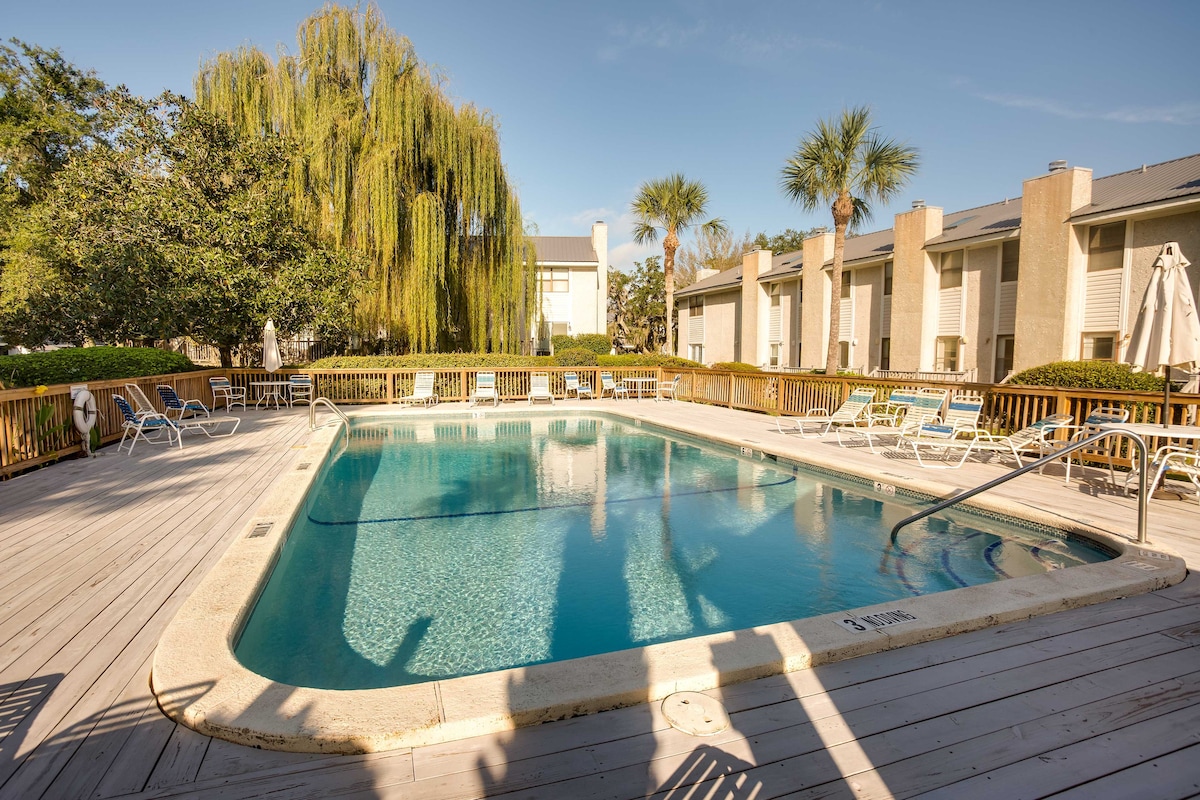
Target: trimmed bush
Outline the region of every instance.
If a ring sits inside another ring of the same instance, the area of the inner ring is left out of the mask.
[[[553,359],[558,366],[571,367],[586,367],[597,366],[598,362],[598,358],[596,353],[590,350],[579,347],[574,347],[557,352]]]
[[[660,367],[690,369],[696,369],[703,368],[703,364],[680,357],[658,354],[625,354],[621,355],[604,355],[598,356],[598,365],[604,367]]]
[[[0,388],[10,388],[87,382],[185,372],[201,369],[184,355],[155,348],[98,346],[96,347],[68,348],[24,355],[0,356]]]
[[[437,354],[411,354],[399,356],[338,356],[321,359],[308,365],[308,369],[345,369],[352,370],[395,369],[514,368],[555,366],[554,360],[547,356],[527,356],[507,354],[455,353]]]
[[[719,362],[711,365],[711,369],[718,370],[724,370],[738,372],[758,372],[761,370],[756,366],[742,362]]]
[[[1010,378],[1009,384],[1048,386],[1067,388],[1100,389],[1142,391],[1161,391],[1164,387],[1162,378],[1153,374],[1142,372],[1134,373],[1129,365],[1115,362],[1103,361],[1063,361],[1043,365],[1025,370]]]
[[[551,337],[552,348],[556,354],[562,350],[579,348],[586,349],[599,355],[608,355],[612,349],[612,339],[605,334],[578,334],[573,336],[567,335],[556,335]]]

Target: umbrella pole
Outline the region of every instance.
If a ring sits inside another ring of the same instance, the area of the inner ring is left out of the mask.
[[[1170,366],[1164,367],[1164,376],[1165,380],[1164,395],[1163,418],[1162,423],[1164,428],[1169,427],[1171,419],[1170,406],[1170,393],[1171,389],[1170,380]]]

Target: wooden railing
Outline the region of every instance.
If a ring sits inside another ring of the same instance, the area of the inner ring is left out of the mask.
[[[235,385],[247,387],[251,407],[256,397],[252,381],[285,379],[293,373],[312,375],[315,396],[324,396],[338,404],[393,404],[412,392],[417,371],[435,371],[435,390],[442,402],[465,401],[472,395],[477,372],[495,373],[497,391],[503,400],[524,400],[528,395],[530,373],[549,373],[552,392],[558,397],[566,397],[564,373],[574,372],[598,393],[601,372],[611,372],[617,382],[626,377],[655,377],[667,381],[679,374],[678,399],[770,414],[797,415],[819,408],[834,410],[859,386],[875,387],[878,399],[885,399],[893,389],[913,386],[946,387],[953,395],[973,393],[985,396],[982,426],[995,431],[1013,431],[1053,413],[1070,414],[1078,423],[1099,406],[1127,407],[1132,422],[1161,423],[1162,399],[1159,393],[1068,389],[923,380],[898,380],[873,377],[721,371],[704,369],[555,367],[547,368],[485,368],[342,370],[280,370],[270,374],[261,369],[206,370],[133,379],[88,382],[88,389],[96,397],[102,441],[109,442],[121,438],[121,417],[111,399],[112,393],[124,393],[125,383],[137,383],[157,404],[156,384],[171,384],[183,398],[212,402],[208,377],[226,374]],[[81,438],[73,429],[39,442],[35,414],[47,402],[54,408],[53,421],[59,424],[71,418],[70,386],[58,385],[39,393],[33,389],[0,390],[0,478],[82,450]],[[1200,394],[1176,394],[1172,403],[1172,424],[1194,424],[1200,405]],[[1151,441],[1152,449],[1166,442]]]

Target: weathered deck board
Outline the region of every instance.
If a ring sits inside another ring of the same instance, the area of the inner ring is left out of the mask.
[[[341,757],[262,752],[202,737],[165,719],[154,705],[147,683],[152,648],[177,608],[247,522],[277,475],[301,457],[307,436],[301,411],[245,414],[241,431],[227,440],[188,439],[184,451],[139,447],[135,454],[59,464],[0,484],[0,690],[5,726],[0,735],[0,797],[407,797],[676,797],[689,792],[735,797],[908,795],[928,791],[948,796],[1181,797],[1200,793],[1200,648],[1200,576],[1167,590],[713,691],[731,713],[733,728],[713,738],[692,738],[669,727],[655,704],[407,751]],[[898,475],[922,475],[916,464],[822,441],[779,437],[768,417],[682,403],[626,404],[640,416],[801,451],[812,448]],[[999,496],[1084,518],[1121,536],[1133,532],[1135,501],[1105,489],[1096,469],[1069,487],[1051,470],[1000,487]],[[1200,565],[1200,509],[1195,504],[1151,503],[1151,537]],[[1007,470],[992,465],[974,464],[936,477],[949,487],[975,485]]]

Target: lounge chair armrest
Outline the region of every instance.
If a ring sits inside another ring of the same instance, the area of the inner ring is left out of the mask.
[[[820,407],[810,409],[806,412],[805,416],[828,416],[829,413],[828,409]]]

